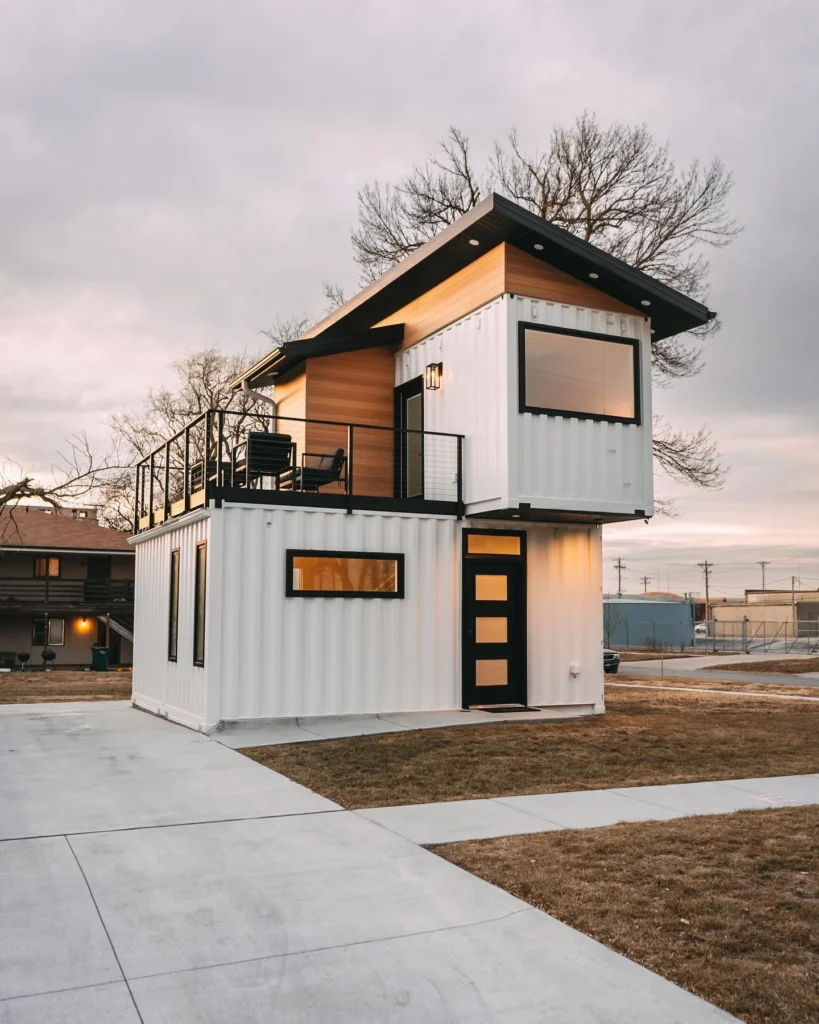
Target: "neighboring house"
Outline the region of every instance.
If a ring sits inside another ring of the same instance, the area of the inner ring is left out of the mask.
[[[601,527],[606,523],[647,518],[653,514],[650,343],[709,321],[709,309],[494,194],[293,342],[274,349],[234,384],[247,389],[274,384],[276,405],[250,417],[215,409],[201,416],[137,467],[137,592],[134,703],[198,728],[211,728],[222,720],[532,705],[566,716],[603,711]]]
[[[713,619],[722,625],[718,628],[719,635],[739,635],[739,628],[744,621],[746,634],[756,637],[789,639],[798,636],[816,636],[819,629],[819,590],[763,590],[751,589],[745,591],[745,599],[728,599],[719,603],[712,603],[711,611]]]
[[[111,665],[129,665],[132,660],[134,581],[134,553],[125,534],[98,525],[95,509],[56,509],[31,506],[20,506],[0,512],[0,667],[19,666],[18,653],[29,653],[28,666],[42,666],[42,651],[47,648],[56,654],[52,667],[85,667],[91,665],[91,647],[97,643],[109,646]]]
[[[691,598],[667,594],[623,595],[604,595],[603,619],[604,631],[604,641],[607,647],[646,647],[655,649],[692,647],[695,643],[695,601]]]

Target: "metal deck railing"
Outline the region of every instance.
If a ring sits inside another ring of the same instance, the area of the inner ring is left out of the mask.
[[[416,431],[353,423],[224,410],[207,410],[137,464],[133,532],[137,533],[208,503],[236,502],[434,512],[459,516],[463,511],[463,435],[429,431]]]

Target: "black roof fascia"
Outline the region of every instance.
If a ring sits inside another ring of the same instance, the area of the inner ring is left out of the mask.
[[[382,326],[337,336],[321,335],[315,338],[287,342],[264,357],[245,377],[250,385],[259,387],[273,382],[275,378],[295,368],[308,358],[390,345],[400,344],[404,335],[404,324]],[[238,382],[234,382],[234,388]]]
[[[507,242],[545,263],[557,268],[651,317],[655,341],[705,324],[716,315],[705,306],[502,196],[492,194],[365,289],[351,301],[349,310],[320,330],[316,337],[339,337],[363,330],[384,319],[503,242]],[[599,275],[594,280],[588,276],[592,273]]]

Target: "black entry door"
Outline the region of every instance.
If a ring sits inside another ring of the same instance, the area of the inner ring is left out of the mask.
[[[395,421],[396,429],[395,449],[396,455],[395,488],[396,496],[402,498],[423,497],[424,490],[423,403],[423,378],[419,377],[395,389]]]
[[[463,562],[462,616],[463,706],[526,705],[526,601],[525,556],[507,559],[498,556],[470,557],[465,550]]]

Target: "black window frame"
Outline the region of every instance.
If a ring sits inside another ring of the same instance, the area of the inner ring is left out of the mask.
[[[39,579],[54,579],[61,578],[62,572],[62,557],[59,555],[35,555],[32,569],[34,578]],[[49,571],[49,562],[56,559],[57,565],[57,573],[52,575]],[[46,565],[46,572],[42,574],[37,573],[37,567],[39,561],[45,561]]]
[[[316,549],[285,549],[285,597],[309,597],[355,599],[403,599],[405,595],[405,557],[403,553],[372,551],[347,551]],[[293,589],[293,559],[300,556],[334,558],[392,560],[396,561],[397,581],[397,588],[395,592],[373,591],[369,592],[349,591],[317,591],[297,590]]]
[[[207,594],[207,541],[201,541],[196,544],[195,555],[194,601],[193,616],[193,666],[198,667],[204,667],[205,659],[206,604]],[[201,655],[197,654],[201,647]]]
[[[462,532],[462,549],[463,558],[467,560],[478,560],[519,561],[526,564],[527,556],[527,532],[523,530],[508,529],[500,530],[464,528]],[[469,552],[468,536],[512,536],[520,539],[520,550],[518,554],[498,553]]]
[[[180,583],[180,565],[181,557],[179,548],[173,548],[170,553],[169,600],[168,631],[168,661],[177,663],[178,657],[179,623]]]
[[[518,323],[518,368],[519,412],[606,422],[642,425],[640,347],[639,338],[619,336],[552,326],[542,323],[522,322]],[[526,370],[525,351],[527,330],[542,332],[601,341],[631,346],[633,354],[634,417],[617,417],[593,413],[526,405]]]

